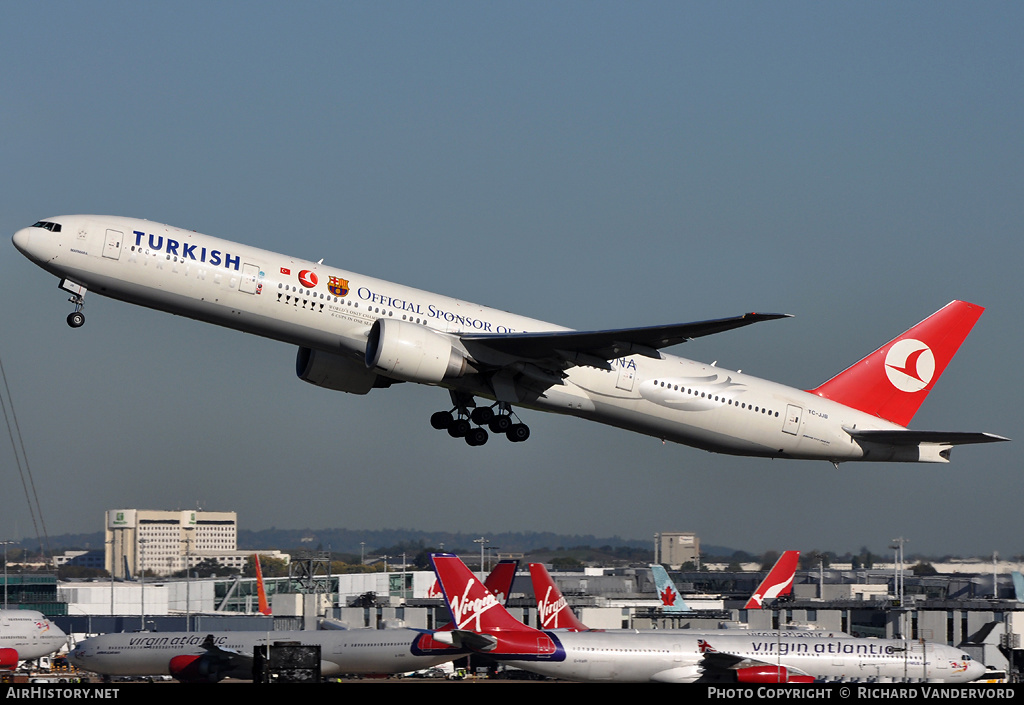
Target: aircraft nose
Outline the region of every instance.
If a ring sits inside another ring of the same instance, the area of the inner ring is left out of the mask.
[[[28,255],[28,248],[30,247],[31,239],[31,228],[23,228],[15,233],[12,238],[12,240],[16,248],[23,254]]]

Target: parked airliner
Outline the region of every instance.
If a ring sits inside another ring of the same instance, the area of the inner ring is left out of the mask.
[[[825,383],[807,392],[665,353],[660,350],[699,337],[785,316],[781,314],[750,313],[732,318],[617,330],[575,331],[536,320],[154,222],[113,216],[76,215],[47,218],[13,234],[14,245],[33,262],[58,277],[75,308],[67,320],[72,327],[82,326],[86,291],[297,345],[297,376],[324,388],[359,394],[404,381],[448,388],[453,406],[430,417],[432,426],[477,447],[488,440],[488,431],[522,442],[531,434],[512,409],[517,406],[568,414],[714,452],[750,456],[848,461],[948,462],[953,445],[1008,440],[992,434],[909,430],[906,426],[983,311],[982,307],[957,300]]]
[[[401,673],[433,667],[460,657],[464,652],[432,638],[432,632],[407,628],[393,629],[338,629],[258,632],[112,633],[81,640],[67,657],[79,668],[108,676],[169,675],[183,682],[216,682],[225,678],[252,679],[253,648],[271,643],[288,641],[321,646],[321,674],[327,676],[350,673],[379,675]],[[502,605],[510,591],[519,561],[502,560],[483,583],[490,594],[500,596]]]
[[[19,662],[34,659],[51,654],[60,649],[67,642],[67,635],[39,611],[9,609],[0,611],[0,670],[11,670],[16,668]]]
[[[537,630],[518,621],[486,590],[456,555],[434,553],[431,558],[448,605],[454,629],[436,632],[434,639],[479,652],[537,674],[580,681],[625,682],[738,682],[747,683],[808,682],[816,680],[874,680],[885,678],[967,683],[983,675],[985,667],[960,650],[949,646],[877,639],[840,638],[808,632],[742,633],[738,630],[723,630],[719,633],[672,631],[573,631]]]
[[[67,657],[78,668],[104,675],[115,676],[169,675],[182,682],[216,682],[225,678],[252,679],[254,649],[278,642],[295,642],[321,648],[321,672],[324,677],[349,673],[378,675],[400,673],[432,667],[464,655],[449,645],[435,642],[429,632],[406,628],[392,629],[277,631],[264,632],[236,631],[214,633],[194,632],[162,632],[112,633],[88,638],[79,642]]]

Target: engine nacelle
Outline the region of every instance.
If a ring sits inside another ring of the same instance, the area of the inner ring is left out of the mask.
[[[452,339],[420,325],[391,319],[378,319],[371,328],[366,349],[366,368],[402,380],[420,383],[438,383],[447,378],[460,377],[473,370],[464,353],[454,348]]]
[[[297,376],[304,381],[328,389],[362,395],[368,393],[372,388],[389,386],[390,381],[382,378],[355,359],[336,354],[300,347],[297,352],[296,365]]]
[[[14,670],[17,666],[19,662],[18,653],[16,649],[6,647],[4,648],[0,648],[0,670]]]
[[[179,655],[171,658],[169,662],[169,672],[172,677],[181,682],[193,683],[198,682],[205,682],[216,683],[224,677],[217,669],[213,659],[206,654],[200,655]]]
[[[814,681],[812,676],[797,674],[791,674],[786,667],[765,665],[736,669],[737,681],[741,683],[809,683]]]

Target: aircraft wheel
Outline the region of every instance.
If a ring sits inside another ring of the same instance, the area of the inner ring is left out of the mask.
[[[445,411],[439,411],[431,415],[430,419],[430,423],[433,428],[437,430],[444,430],[450,427],[454,420],[451,412]]]
[[[85,323],[85,318],[84,314],[79,311],[76,311],[69,314],[67,318],[67,322],[70,327],[75,328],[81,327]]]
[[[486,430],[477,426],[476,428],[472,428],[466,436],[466,440],[467,444],[474,447],[484,445],[488,439],[488,435]]]
[[[488,425],[491,431],[496,434],[506,434],[513,424],[511,417],[505,414],[498,414],[491,419]]]
[[[461,419],[455,419],[447,429],[450,436],[457,438],[466,437],[471,430],[471,426],[468,420],[459,418]]]
[[[530,431],[527,425],[519,423],[521,424],[514,424],[506,433],[506,437],[513,442],[522,442],[528,439],[530,435]]]
[[[480,426],[486,426],[494,417],[494,411],[489,407],[475,407],[470,416],[473,423],[474,423]]]

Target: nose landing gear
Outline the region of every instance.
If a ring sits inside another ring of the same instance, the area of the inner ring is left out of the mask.
[[[85,287],[66,279],[62,279],[58,287],[72,294],[68,300],[75,305],[75,309],[66,319],[69,326],[73,328],[79,328],[85,323],[85,317],[81,310],[84,305],[84,296],[87,291]]]

